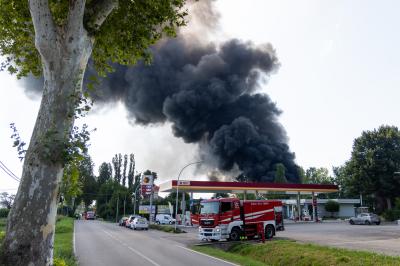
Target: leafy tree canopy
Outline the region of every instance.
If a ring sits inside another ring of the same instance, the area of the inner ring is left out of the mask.
[[[84,22],[84,27],[95,40],[92,55],[92,62],[99,74],[103,75],[107,72],[112,70],[111,64],[116,63],[124,65],[133,65],[138,59],[143,58],[148,62],[151,57],[147,48],[161,38],[163,34],[170,36],[175,35],[175,28],[185,24],[186,10],[182,10],[185,0],[154,0],[150,1],[110,0],[109,3],[118,3],[118,5],[100,27],[96,24],[98,9],[108,1],[94,0],[87,0],[85,5]],[[5,59],[1,64],[1,69],[6,69],[11,73],[15,73],[20,77],[31,73],[36,76],[41,75],[42,68],[40,56],[35,47],[35,33],[27,1],[13,0],[0,0],[0,55]],[[68,16],[69,1],[49,0],[50,8],[58,31],[63,32]]]
[[[281,163],[280,163],[276,165],[275,179],[275,183],[287,183],[287,180],[285,174],[286,170],[284,165]]]
[[[345,164],[345,178],[344,183],[348,191],[355,194],[373,195],[381,208],[385,205],[389,208],[396,197],[400,196],[399,188],[400,186],[400,175],[396,174],[400,171],[400,133],[397,127],[391,126],[382,126],[371,131],[364,131],[360,137],[356,138],[353,145],[353,149],[350,160]]]
[[[304,184],[332,184],[334,183],[332,178],[329,174],[329,170],[326,168],[322,167],[318,168],[315,167],[311,167],[306,170],[305,175],[303,181]]]

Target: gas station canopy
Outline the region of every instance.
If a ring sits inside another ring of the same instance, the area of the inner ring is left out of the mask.
[[[304,194],[338,192],[338,185],[303,184],[290,184],[268,183],[235,182],[204,181],[178,180],[170,180],[160,185],[160,192],[171,192],[176,191],[177,186],[179,187],[179,191],[193,192],[198,193],[244,193],[242,192],[250,193],[283,192],[287,194],[295,194],[299,193]]]

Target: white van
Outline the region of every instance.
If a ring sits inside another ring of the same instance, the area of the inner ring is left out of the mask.
[[[159,224],[173,224],[175,223],[175,219],[172,218],[171,215],[167,214],[157,214],[156,217],[156,223]]]

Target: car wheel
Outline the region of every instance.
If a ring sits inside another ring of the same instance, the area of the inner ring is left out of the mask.
[[[241,233],[239,228],[238,230],[237,226],[235,229],[234,227],[231,231],[229,238],[229,240],[235,241],[239,241],[240,239],[240,235]]]
[[[365,221],[365,225],[371,225],[371,222],[367,220]]]
[[[148,229],[149,228],[145,228],[146,232]]]
[[[265,238],[268,239],[272,239],[274,234],[274,227],[271,225],[267,225],[265,231]]]
[[[351,220],[348,222],[352,225],[354,225],[355,224],[353,220]]]
[[[379,221],[374,224],[379,225],[380,225],[380,221]]]

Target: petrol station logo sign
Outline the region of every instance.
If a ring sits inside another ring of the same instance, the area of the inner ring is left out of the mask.
[[[143,175],[141,181],[141,191],[143,196],[150,195],[152,194],[153,186],[153,182],[154,180],[153,175]]]

